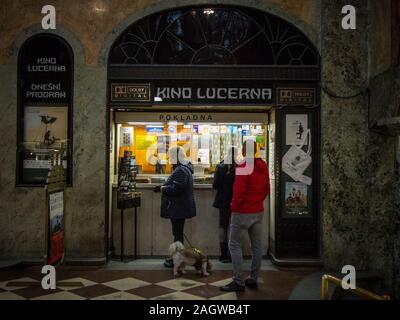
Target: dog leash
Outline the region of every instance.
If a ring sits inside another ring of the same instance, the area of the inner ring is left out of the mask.
[[[197,248],[193,247],[192,245],[185,234],[184,232],[183,234],[185,239],[188,243],[192,251],[193,251],[198,254],[201,254],[201,251]]]
[[[185,233],[183,233],[185,239],[188,243],[191,248],[193,249],[193,247],[190,242]]]

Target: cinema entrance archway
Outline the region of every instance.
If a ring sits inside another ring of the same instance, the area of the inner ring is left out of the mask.
[[[168,123],[178,117],[182,125],[194,130],[194,126],[202,125],[202,121],[191,121],[195,116],[202,117],[225,114],[228,120],[234,115],[240,132],[240,143],[248,134],[253,135],[251,125],[265,131],[265,158],[269,163],[272,191],[268,205],[268,252],[276,263],[318,261],[320,255],[319,158],[320,56],[314,45],[297,27],[274,15],[250,8],[226,6],[197,6],[177,8],[153,14],[134,23],[121,34],[110,49],[108,64],[108,124],[112,139],[107,141],[111,155],[107,160],[107,196],[112,195],[113,176],[117,174],[121,141],[121,127],[142,123],[151,118],[149,129],[160,133],[169,128]],[[139,138],[133,132],[131,146],[134,153],[139,142],[141,147],[146,145],[145,133],[151,132],[144,129]],[[139,229],[139,232],[153,238],[156,231]],[[181,119],[180,114],[187,114],[189,120]],[[245,123],[239,124],[241,118],[250,119]],[[251,115],[260,115],[258,123]],[[218,130],[225,130],[215,121]],[[114,238],[110,228],[110,241]],[[130,129],[124,129],[129,136]],[[111,204],[109,214],[113,212]]]

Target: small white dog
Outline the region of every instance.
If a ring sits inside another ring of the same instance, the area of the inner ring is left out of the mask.
[[[188,265],[192,266],[200,273],[204,276],[210,276],[211,266],[207,256],[203,254],[200,250],[194,248],[190,249],[186,249],[184,245],[178,241],[171,244],[169,248],[169,252],[172,257],[174,265],[173,271],[175,276],[179,276],[181,274],[186,274],[185,268],[187,264]]]

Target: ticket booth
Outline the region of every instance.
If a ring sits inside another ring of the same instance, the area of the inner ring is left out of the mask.
[[[320,66],[319,53],[311,42],[299,29],[280,18],[257,10],[224,6],[211,7],[184,7],[154,14],[135,23],[122,33],[111,48],[108,63],[108,95],[107,172],[109,208],[109,248],[118,247],[118,229],[113,221],[118,218],[114,207],[116,177],[120,160],[126,150],[132,153],[137,169],[137,185],[143,194],[139,217],[138,239],[139,256],[162,256],[167,254],[168,244],[172,241],[169,223],[159,217],[159,195],[152,192],[154,185],[163,183],[172,170],[166,155],[169,145],[173,142],[184,147],[188,157],[195,167],[194,177],[196,201],[198,216],[190,221],[186,230],[192,241],[212,255],[218,255],[218,214],[212,203],[214,195],[212,184],[215,167],[223,158],[226,148],[232,145],[239,147],[247,139],[254,139],[259,147],[257,156],[268,162],[272,192],[265,202],[264,253],[278,263],[317,263],[320,257],[319,172],[320,99],[319,94]],[[123,241],[128,251],[135,237],[132,233]]]

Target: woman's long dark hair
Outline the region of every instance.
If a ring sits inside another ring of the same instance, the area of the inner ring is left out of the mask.
[[[231,146],[229,151],[230,151],[229,155],[231,159],[231,163],[226,164],[227,166],[227,174],[230,174],[235,173],[236,165],[237,167],[236,161],[237,149],[235,146]]]

